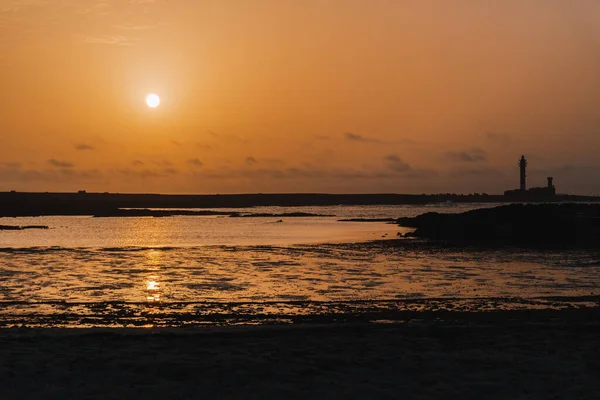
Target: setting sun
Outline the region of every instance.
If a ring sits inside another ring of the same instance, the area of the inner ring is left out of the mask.
[[[153,93],[146,95],[146,104],[151,108],[155,108],[159,106],[160,102],[160,97],[157,95]]]

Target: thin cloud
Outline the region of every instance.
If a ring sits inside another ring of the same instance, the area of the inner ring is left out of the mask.
[[[391,166],[386,170],[379,170],[348,168],[334,168],[334,169],[305,166],[282,168],[267,168],[235,169],[223,168],[189,172],[189,175],[195,178],[210,179],[249,179],[262,180],[266,179],[287,180],[334,180],[339,181],[360,179],[367,181],[373,181],[378,179],[389,180],[398,179],[398,172],[402,172],[402,178],[407,179],[418,179],[422,180],[430,178],[437,175],[437,171],[425,170],[415,170],[396,156],[392,155],[390,161]]]
[[[368,138],[364,137],[361,135],[349,132],[345,132],[344,135],[345,139],[350,141],[361,142],[380,143],[381,141],[376,139]]]
[[[95,148],[94,146],[86,144],[79,144],[75,146],[75,149],[78,150],[82,151],[89,150],[94,150]]]
[[[0,166],[0,182],[14,182],[18,183],[31,182],[41,182],[64,183],[66,177],[70,182],[83,183],[92,180],[99,180],[104,178],[102,172],[97,169],[84,170],[70,169],[45,169],[41,170],[31,169],[24,169],[20,166],[14,165],[17,163],[6,163],[11,165]]]
[[[481,149],[471,149],[471,150],[452,152],[454,151],[450,151],[445,153],[445,157],[453,161],[464,162],[482,162],[487,160],[486,152]]]
[[[394,154],[391,154],[383,158],[387,162],[388,168],[395,172],[407,172],[412,170],[412,167],[401,159],[398,155]]]
[[[53,158],[46,161],[53,166],[63,168],[70,168],[74,167],[74,164],[70,162],[66,161],[60,161]]]
[[[124,169],[118,169],[114,170],[117,174],[124,177],[136,179],[139,178],[147,179],[158,178],[164,178],[171,177],[174,175],[180,174],[178,170],[171,168],[166,168],[161,170],[147,169],[140,170]]]
[[[258,162],[254,157],[250,156],[249,156],[245,158],[245,163],[249,165],[253,165],[258,163]]]
[[[198,166],[198,167],[203,165],[203,163],[200,159],[196,158],[192,159],[189,159],[187,162],[192,165],[194,166]]]
[[[403,138],[399,138],[395,140],[383,140],[374,138],[366,137],[362,135],[350,132],[343,133],[343,135],[346,140],[356,142],[370,143],[389,144],[405,144],[403,145],[415,144],[414,140]],[[329,137],[319,136],[315,136],[316,139],[324,140]]]
[[[132,163],[132,165],[138,166],[143,165],[144,165],[144,162],[140,160],[134,160]]]
[[[101,44],[108,45],[127,46],[131,46],[137,43],[141,39],[137,38],[131,38],[121,35],[112,35],[114,36],[95,37],[91,37],[87,36],[83,38],[84,42],[90,44]]]

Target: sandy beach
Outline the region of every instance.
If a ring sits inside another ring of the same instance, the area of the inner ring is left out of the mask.
[[[600,348],[596,345],[600,327],[600,313],[594,308],[581,310],[473,313],[461,313],[443,320],[428,317],[390,324],[378,323],[217,327],[155,330],[137,329],[0,329],[0,381],[3,399],[55,399],[84,398],[88,399],[135,398],[146,399],[191,398],[408,398],[537,399],[562,398],[595,399],[600,391]]]

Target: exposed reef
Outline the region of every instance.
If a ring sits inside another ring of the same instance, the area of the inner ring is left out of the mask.
[[[311,213],[301,212],[291,212],[289,213],[236,213],[229,215],[232,217],[291,217],[330,217],[334,215],[328,215]]]
[[[189,210],[161,210],[139,209],[115,209],[111,210],[107,210],[93,215],[95,217],[142,217],[146,216],[157,217],[182,216],[236,216],[237,212],[230,212],[206,210],[195,211]]]
[[[23,226],[5,225],[0,225],[0,231],[3,230],[15,231],[18,230],[41,229],[49,229],[49,227],[48,226],[36,225]]]
[[[527,246],[571,246],[600,247],[600,204],[568,204],[515,204],[486,209],[480,209],[458,214],[443,214],[431,212],[414,217],[399,218],[397,222],[400,226],[417,228],[409,236],[459,244],[479,243]]]
[[[216,216],[239,217],[318,217],[326,217],[331,215],[314,214],[302,212],[280,213],[243,213],[232,211],[194,210],[181,210],[177,209],[171,210],[132,209],[131,209],[115,209],[111,210],[107,210],[103,212],[94,214],[94,217],[142,217],[146,216],[157,217],[182,216]]]
[[[346,219],[340,219],[337,221],[342,222],[385,222],[392,223],[396,222],[396,219],[392,218],[348,218]]]

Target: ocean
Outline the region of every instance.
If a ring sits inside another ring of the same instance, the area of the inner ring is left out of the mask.
[[[381,321],[400,312],[459,310],[474,311],[580,307],[595,304],[600,293],[600,254],[595,251],[574,250],[548,251],[512,248],[451,248],[396,236],[411,230],[386,222],[339,221],[343,219],[378,219],[414,216],[430,211],[452,213],[493,206],[489,204],[444,204],[428,206],[383,206],[263,207],[231,210],[245,214],[266,213],[273,217],[176,216],[160,218],[148,217],[101,218],[61,216],[22,218],[0,218],[0,225],[47,225],[48,230],[0,231],[0,327],[169,327],[215,325],[289,323],[330,319],[364,318]],[[319,216],[299,217],[274,216],[292,212],[303,212]]]

